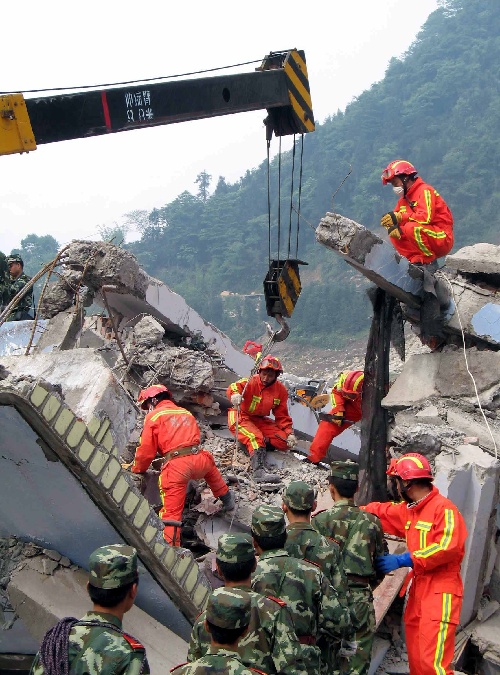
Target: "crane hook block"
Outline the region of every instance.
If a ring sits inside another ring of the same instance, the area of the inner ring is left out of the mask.
[[[10,94],[8,95],[0,95],[0,156],[10,154],[28,152],[36,149],[36,144],[24,98],[22,94]]]
[[[307,265],[308,263],[295,259],[289,259],[287,260],[272,260],[267,274],[264,281],[264,294],[266,302],[266,308],[268,316],[275,317],[278,315],[289,318],[292,314],[301,291],[301,285],[299,271],[299,265]]]

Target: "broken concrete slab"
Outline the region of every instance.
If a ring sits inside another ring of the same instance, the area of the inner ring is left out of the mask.
[[[0,357],[6,356],[24,355],[30,340],[33,329],[34,321],[28,320],[24,321],[12,321],[3,323],[0,327]],[[33,338],[32,345],[36,345],[45,332],[48,322],[47,320],[38,320]]]
[[[450,406],[447,411],[447,416],[448,424],[461,433],[466,437],[471,436],[477,438],[480,447],[487,450],[492,453],[498,452],[500,448],[500,429],[498,421],[490,418],[487,426],[479,410],[476,413],[472,414],[458,407]]]
[[[488,675],[497,674],[500,670],[500,609],[484,622],[475,621],[467,628],[470,632],[472,641],[478,648],[483,657],[487,662],[484,666],[483,672]]]
[[[496,530],[495,512],[497,503],[500,469],[500,462],[476,446],[470,445],[461,445],[451,452],[439,454],[435,461],[435,484],[442,494],[450,499],[458,508],[464,518],[468,532],[465,555],[462,565],[462,576],[464,583],[464,592],[461,618],[461,622],[464,626],[473,618],[478,609],[484,586],[489,582],[484,576],[489,565],[490,548],[488,544]]]
[[[82,569],[73,570],[60,568],[52,574],[41,579],[39,574],[28,566],[13,573],[8,589],[11,604],[28,632],[38,645],[46,632],[58,621],[64,617],[71,616],[79,618],[92,608],[86,588],[88,574]],[[188,643],[147,614],[135,605],[130,611],[125,614],[123,625],[124,629],[143,643],[146,649],[151,672],[159,673],[186,661]]]
[[[473,274],[483,274],[494,275],[498,284],[500,284],[500,246],[488,243],[477,243],[473,245],[464,247],[446,257],[446,267],[450,269]]]

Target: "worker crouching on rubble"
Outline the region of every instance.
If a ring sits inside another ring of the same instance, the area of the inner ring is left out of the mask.
[[[122,465],[135,474],[144,474],[158,453],[165,459],[160,474],[159,483],[162,506],[159,515],[162,520],[180,521],[185,503],[187,487],[190,480],[204,479],[216,497],[221,499],[224,509],[231,510],[235,507],[234,495],[229,489],[215,463],[211,453],[200,447],[200,430],[195,418],[189,411],[176,405],[168,388],[162,385],[154,385],[140,392],[138,402],[142,409],[149,411],[145,419],[140,441],[132,465]],[[164,536],[167,542],[176,546],[180,546],[180,530],[169,525],[164,528]]]
[[[455,635],[460,616],[463,592],[463,585],[460,572],[467,532],[463,518],[455,505],[448,499],[442,496],[432,483],[433,478],[429,462],[422,454],[409,453],[392,462],[387,473],[396,478],[399,492],[403,500],[399,503],[385,503],[373,502],[361,508],[380,517],[384,532],[405,538],[409,551],[400,555],[386,555],[376,559],[376,566],[381,572],[388,573],[400,567],[412,568],[400,594],[403,594],[411,581],[404,617],[406,641],[411,675],[452,675],[454,671],[451,665],[454,655]]]
[[[233,407],[228,412],[228,425],[232,434],[236,435],[237,426],[237,438],[246,448],[250,456],[254,482],[280,483],[280,477],[267,471],[265,463],[266,448],[287,451],[296,445],[296,438],[293,432],[293,423],[288,411],[288,393],[286,387],[277,379],[283,372],[281,362],[275,357],[269,355],[260,362],[257,373],[250,378],[244,378],[230,385],[226,391]],[[272,412],[274,420],[267,416]]]
[[[318,463],[325,457],[329,446],[333,439],[354,423],[360,420],[362,416],[361,404],[364,379],[364,373],[359,370],[341,372],[331,391],[331,401],[332,407],[328,414],[332,416],[330,421],[324,420],[320,421],[318,428],[309,450],[309,462]]]
[[[394,160],[384,170],[381,177],[383,185],[390,183],[399,198],[394,210],[385,214],[381,219],[381,225],[387,229],[391,242],[398,252],[412,263],[428,265],[435,260],[448,254],[452,248],[454,242],[452,213],[444,200],[436,190],[417,176],[417,169],[407,160]]]

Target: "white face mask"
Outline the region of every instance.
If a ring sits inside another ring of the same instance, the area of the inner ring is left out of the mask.
[[[393,190],[396,195],[401,196],[404,194],[404,187],[402,186],[393,186]]]

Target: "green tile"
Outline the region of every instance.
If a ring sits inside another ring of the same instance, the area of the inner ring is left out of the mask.
[[[36,407],[40,407],[47,397],[48,393],[43,387],[37,384],[33,390],[30,397],[31,403]]]
[[[101,425],[101,421],[98,417],[94,416],[88,425],[88,431],[92,436],[96,437],[97,434]]]
[[[192,597],[195,605],[197,607],[201,610],[203,610],[208,600],[208,595],[209,597],[210,591],[204,585],[200,583],[196,589]]]
[[[89,465],[89,469],[91,473],[95,476],[99,475],[106,463],[108,459],[108,455],[99,450],[96,450],[94,457]]]
[[[95,437],[98,442],[101,442],[110,425],[110,420],[106,418],[102,421],[102,422],[101,426],[97,432]]]
[[[185,555],[184,557],[179,556],[179,562],[174,571],[174,576],[180,581],[184,576],[189,568],[193,563],[193,559],[189,556]]]
[[[153,540],[158,531],[158,529],[148,524],[143,533],[143,537],[148,544]]]
[[[130,491],[123,505],[123,510],[126,515],[129,516],[134,512],[139,502],[140,497],[136,494],[134,492]]]
[[[75,417],[73,413],[68,409],[64,408],[59,415],[54,425],[54,429],[60,434],[58,435],[64,436],[66,432],[72,423]]]
[[[108,431],[105,435],[100,442],[106,449],[110,452],[113,446],[113,438],[110,431]]]
[[[95,448],[95,446],[86,440],[84,440],[81,445],[78,451],[78,456],[82,462],[87,462],[91,456]]]
[[[164,557],[162,563],[163,561],[164,566],[168,568],[168,569],[172,569],[174,565],[175,565],[177,561],[177,557],[178,557],[174,548],[170,546],[169,546]]]
[[[76,448],[82,439],[86,431],[86,426],[84,422],[80,420],[77,420],[71,429],[67,436],[66,441],[68,445],[72,448]]]
[[[149,503],[146,499],[142,499],[142,502],[138,509],[133,521],[134,526],[139,529],[143,526],[151,512]]]
[[[106,489],[110,489],[118,474],[120,473],[121,469],[120,463],[114,458],[109,459],[109,455],[105,457],[109,460],[105,468],[101,477],[101,483]]]
[[[61,403],[56,396],[51,395],[48,399],[44,406],[42,413],[44,417],[47,421],[51,421],[57,413],[61,407]]]
[[[115,501],[119,504],[124,498],[127,493],[130,489],[130,487],[128,483],[123,476],[120,476],[117,481],[115,485],[113,490],[112,495]]]
[[[193,565],[192,569],[189,572],[183,585],[185,590],[189,594],[191,594],[197,582],[199,573],[199,569],[197,565]]]
[[[154,553],[155,553],[157,557],[162,557],[160,556],[164,553],[166,546],[166,544],[157,542],[154,546]]]

